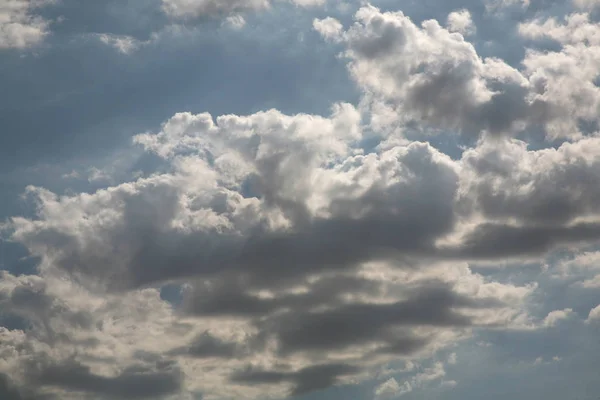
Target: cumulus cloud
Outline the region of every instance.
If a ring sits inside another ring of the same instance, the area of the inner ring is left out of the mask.
[[[563,310],[556,310],[549,313],[546,317],[543,322],[545,326],[551,327],[555,326],[564,320],[571,318],[574,314],[572,309],[567,309]]]
[[[366,91],[375,117],[384,112],[392,115],[393,123],[407,129],[464,133],[478,135],[483,132],[506,135],[522,133],[526,129],[543,129],[548,138],[577,137],[589,132],[581,131],[582,123],[596,123],[598,118],[597,57],[595,27],[589,20],[587,14],[571,14],[564,24],[555,20],[531,20],[520,25],[519,32],[525,37],[533,39],[547,37],[557,40],[563,47],[558,51],[542,51],[529,48],[521,65],[515,68],[497,58],[480,56],[473,45],[462,36],[473,28],[467,11],[454,11],[448,17],[446,29],[435,20],[427,20],[418,25],[402,12],[383,12],[372,6],[365,6],[355,14],[355,23],[341,33],[338,25],[332,30],[320,25],[317,29],[328,39],[335,38],[345,46],[344,56],[349,60],[348,67],[356,83]]]
[[[594,323],[600,320],[600,305],[590,310],[588,317],[586,321],[588,323]]]
[[[375,395],[377,398],[396,397],[411,391],[410,387],[405,384],[402,388],[394,378],[390,378],[390,379],[384,382],[375,389]]]
[[[315,19],[313,22],[313,28],[325,38],[325,39],[333,41],[337,41],[339,38],[343,28],[342,24],[336,19],[331,17],[328,17],[323,19]]]
[[[8,0],[0,4],[0,49],[15,48],[20,49],[35,45],[41,42],[48,33],[49,22],[41,17],[35,14],[35,9],[53,1],[51,0]]]
[[[458,11],[454,11],[449,14],[447,20],[447,27],[450,32],[457,32],[466,35],[474,34],[476,29],[469,11],[464,9]]]
[[[251,397],[266,392],[299,394],[356,379],[373,367],[403,357],[423,356],[469,336],[472,328],[524,327],[529,321],[522,304],[536,287],[487,282],[461,261],[444,262],[436,257],[436,240],[453,231],[456,225],[455,200],[461,177],[462,165],[425,143],[416,142],[365,155],[357,146],[362,136],[359,111],[347,104],[338,104],[329,117],[282,114],[274,110],[243,116],[180,113],[165,123],[159,132],[137,135],[135,142],[166,160],[170,171],[88,193],[60,196],[40,188],[27,189],[38,205],[37,219],[12,218],[13,238],[28,247],[33,255],[40,257],[39,277],[4,277],[6,309],[34,324],[37,341],[45,345],[80,340],[79,358],[69,359],[45,350],[49,367],[69,365],[77,383],[39,371],[33,374],[19,358],[12,360],[25,371],[22,380],[36,386],[132,396],[127,381],[149,379],[164,383],[165,392],[198,388],[207,394]],[[183,283],[181,307],[174,310],[152,289],[143,288],[169,282]],[[223,367],[212,370],[210,383],[185,380],[191,370],[209,359]],[[170,369],[166,372],[146,360],[141,363],[132,350],[161,354]],[[440,377],[440,368],[419,373],[410,387]],[[114,317],[132,309],[136,310],[117,327]],[[145,323],[155,334],[140,341]],[[130,351],[116,352],[128,343],[136,343]],[[130,375],[131,368],[143,375]],[[170,330],[180,320],[181,328]]]
[[[540,317],[532,315],[530,299],[539,289],[537,282],[499,279],[476,272],[471,263],[544,258],[548,252],[597,243],[600,238],[599,180],[600,138],[578,128],[581,122],[595,119],[594,27],[587,16],[573,15],[564,22],[535,20],[521,24],[519,34],[534,41],[544,37],[558,42],[559,51],[527,51],[522,64],[516,68],[497,58],[482,58],[464,36],[475,32],[468,10],[450,13],[446,29],[432,19],[418,25],[402,12],[384,12],[366,5],[355,14],[355,23],[347,28],[334,18],[314,19],[312,28],[343,49],[351,75],[363,95],[361,104],[335,103],[329,115],[285,114],[275,109],[244,115],[179,112],[153,131],[135,135],[133,144],[161,161],[157,172],[126,181],[107,180],[107,187],[93,192],[59,193],[31,185],[26,192],[36,205],[35,216],[10,218],[11,240],[25,247],[39,261],[35,274],[18,276],[4,271],[0,279],[0,395],[18,399],[33,396],[128,398],[240,398],[278,398],[371,379],[377,371],[393,362],[404,361],[412,377],[384,377],[373,391],[377,398],[392,398],[433,385],[452,389],[457,383],[438,360],[424,368],[410,360],[427,360],[479,332],[532,330],[555,326],[576,313],[565,305]],[[232,24],[243,25],[241,12],[266,8],[269,2],[163,1],[165,11],[176,18],[226,14]],[[408,129],[472,134],[479,139],[453,157],[427,141],[428,135],[410,141]],[[534,148],[514,136],[539,127],[560,143]],[[127,54],[138,46],[128,36],[103,36],[99,39]],[[560,267],[570,272],[585,265],[585,254]],[[401,130],[375,129],[383,114]],[[165,285],[177,288],[176,300],[162,294]],[[453,351],[446,362],[455,366],[459,356]],[[383,141],[373,146],[364,144],[375,135]],[[588,322],[598,318],[597,307],[589,312]]]

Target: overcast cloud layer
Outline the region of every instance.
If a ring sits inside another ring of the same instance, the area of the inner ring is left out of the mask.
[[[0,399],[301,399],[593,399],[600,391],[597,379],[600,323],[600,47],[599,2],[587,0],[474,1],[458,0],[421,3],[378,1],[371,3],[310,0],[154,0],[143,3],[102,0],[86,10],[75,0],[0,0],[0,122],[0,193],[2,247],[0,271]]]

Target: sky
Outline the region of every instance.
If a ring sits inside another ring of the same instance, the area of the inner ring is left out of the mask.
[[[0,0],[0,399],[5,400],[166,400],[293,399],[304,400],[455,400],[490,399],[596,400],[600,394],[600,84],[600,1],[596,0],[217,0]]]

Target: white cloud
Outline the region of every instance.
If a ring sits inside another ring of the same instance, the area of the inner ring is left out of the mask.
[[[463,36],[444,29],[436,20],[426,20],[419,27],[401,12],[383,12],[371,6],[360,8],[355,17],[356,23],[342,33],[341,39],[346,46],[345,56],[350,60],[348,66],[354,80],[373,98],[386,104],[393,121],[407,125],[414,123],[422,124],[422,129],[439,129],[464,131],[478,134],[481,130],[495,133],[511,131],[521,126],[527,118],[525,110],[528,106],[523,94],[528,84],[524,76],[501,60],[491,58],[481,59],[472,45],[464,40]],[[492,85],[501,86],[504,90],[492,90]]]
[[[412,391],[408,383],[406,383],[401,387],[398,383],[395,378],[391,378],[384,382],[376,388],[375,393],[376,398],[390,398],[400,396],[405,393]]]
[[[573,317],[575,315],[572,309],[565,309],[563,310],[556,310],[549,313],[544,320],[543,324],[548,327],[553,327],[560,323],[560,321],[566,320]]]
[[[447,18],[447,27],[450,32],[456,32],[460,33],[464,35],[471,35],[475,33],[476,29],[472,19],[471,14],[467,9],[461,9],[463,10],[454,11],[449,14]]]
[[[252,398],[290,390],[299,394],[313,389],[312,374],[323,374],[328,385],[361,379],[356,364],[370,370],[406,354],[426,356],[471,335],[465,327],[518,327],[529,321],[523,303],[536,287],[488,282],[459,261],[423,264],[423,268],[403,268],[395,254],[430,252],[431,238],[453,230],[454,199],[462,166],[427,144],[416,142],[365,155],[356,146],[362,136],[359,111],[347,104],[337,104],[328,118],[303,114],[288,116],[274,110],[244,116],[179,113],[166,122],[158,133],[139,134],[134,141],[165,159],[171,167],[166,171],[94,192],[60,196],[38,187],[27,189],[39,205],[36,219],[13,218],[14,238],[42,259],[39,268],[46,289],[40,292],[58,306],[47,310],[14,309],[25,317],[39,319],[40,344],[60,335],[83,341],[76,362],[103,376],[126,379],[115,371],[138,363],[133,354],[143,352],[174,360],[179,369],[151,369],[165,378],[165,390],[179,388],[178,370],[185,376],[202,362],[218,365],[206,381],[181,380],[182,391],[198,390],[216,397]],[[166,282],[186,283],[180,315],[159,297],[158,290],[141,288]],[[399,387],[402,392],[445,377],[443,366],[440,362]],[[264,385],[249,385],[284,364],[284,371]],[[44,352],[54,366],[68,363],[63,355]],[[389,252],[389,260],[372,259],[373,250]],[[67,322],[81,314],[85,324],[74,328]],[[338,332],[339,322],[365,328]],[[407,238],[399,243],[388,238],[399,236]],[[355,233],[367,231],[371,235],[355,237]],[[89,339],[98,344],[87,348]],[[364,325],[366,316],[375,320]],[[11,361],[25,368],[19,360]]]
[[[520,34],[528,38],[550,37],[562,43],[560,51],[538,51],[528,48],[522,64],[518,70],[493,57],[481,58],[471,43],[455,32],[460,21],[468,24],[467,14],[459,12],[450,14],[447,30],[434,20],[428,20],[418,25],[401,12],[382,12],[370,5],[360,9],[355,16],[356,23],[340,33],[338,25],[333,31],[321,29],[326,38],[339,40],[347,46],[344,54],[349,60],[348,67],[355,81],[366,93],[364,102],[379,119],[388,120],[401,127],[429,131],[459,132],[477,135],[483,132],[508,135],[521,132],[528,128],[543,128],[548,138],[577,138],[590,133],[581,131],[581,122],[598,122],[599,90],[595,83],[598,74],[597,27],[592,24],[586,14],[572,14],[564,24],[553,19],[528,21],[520,25]]]
[[[49,22],[41,17],[35,14],[35,9],[51,2],[53,0],[7,0],[0,3],[0,49],[15,48],[21,49],[35,45],[41,42],[46,35],[48,35]]]
[[[229,16],[225,19],[224,23],[232,28],[237,30],[242,28],[245,26],[246,22],[243,16],[238,14],[239,15],[233,15]]]
[[[343,27],[341,23],[334,18],[328,17],[323,19],[314,19],[313,24],[313,28],[323,36],[326,40],[336,41],[340,39],[340,35],[342,31]]]
[[[600,305],[590,310],[586,323],[592,323],[597,321],[600,320]]]

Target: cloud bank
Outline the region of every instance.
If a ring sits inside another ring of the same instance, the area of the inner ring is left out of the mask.
[[[452,351],[443,363],[432,358],[480,334],[536,334],[584,319],[568,306],[541,313],[535,308],[541,285],[534,280],[496,279],[480,265],[504,270],[504,263],[545,263],[561,251],[576,254],[570,261],[551,261],[553,273],[572,278],[583,288],[597,287],[593,248],[600,238],[600,138],[595,131],[599,112],[597,27],[586,13],[576,11],[563,18],[532,18],[514,28],[530,44],[520,65],[481,55],[469,38],[478,32],[468,9],[452,11],[443,24],[433,19],[417,23],[401,11],[386,12],[368,4],[360,7],[349,25],[331,17],[314,20],[312,28],[339,51],[362,98],[358,104],[335,102],[329,115],[284,113],[274,108],[245,115],[177,112],[152,131],[134,135],[132,146],[155,158],[159,168],[93,191],[61,193],[29,185],[25,195],[35,203],[35,216],[13,216],[3,228],[38,261],[35,275],[2,271],[0,282],[0,395],[9,399],[274,398],[302,395],[335,386],[378,381],[371,394],[376,398],[393,398],[436,385],[448,391],[461,384],[447,376],[462,358]],[[269,2],[163,0],[162,10],[174,18],[190,18],[268,8]],[[16,1],[7,16],[20,24],[36,24],[27,14],[34,3]],[[440,138],[468,141],[456,156],[434,142]],[[115,36],[101,36],[127,54],[132,44]],[[405,362],[405,378],[381,368]],[[600,318],[597,307],[587,310],[587,327]],[[11,47],[34,43],[22,35]],[[538,47],[545,39],[553,42],[552,51]],[[431,359],[430,366],[407,367]]]

